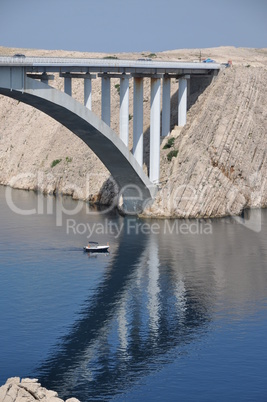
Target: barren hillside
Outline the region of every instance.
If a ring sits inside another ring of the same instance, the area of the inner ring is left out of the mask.
[[[200,96],[188,112],[188,124],[181,130],[177,129],[172,132],[175,141],[171,149],[179,151],[177,155],[169,162],[167,158],[170,149],[161,151],[161,188],[153,205],[145,213],[150,216],[195,217],[228,215],[230,213],[240,213],[245,206],[267,206],[267,186],[265,182],[267,165],[265,152],[267,143],[266,134],[266,117],[267,49],[219,48],[201,50],[201,57],[213,57],[219,62],[233,61],[233,67],[224,70]],[[103,203],[109,203],[114,195],[115,190],[108,180],[109,173],[98,159],[82,141],[52,119],[31,107],[1,96],[0,101],[0,184],[10,185],[19,188],[34,189],[38,188],[49,193],[62,192],[77,198]],[[8,49],[0,47],[0,55],[11,55],[19,52],[27,55],[89,57],[102,57],[107,55],[86,53],[21,49]],[[196,60],[200,57],[200,49],[163,52],[155,55],[155,59],[164,60]],[[144,122],[146,161],[149,153],[148,145],[150,104],[150,87],[149,80],[144,81]],[[119,95],[115,86],[117,81],[112,79],[111,126],[118,133],[119,117]],[[93,80],[93,111],[100,116],[100,80]],[[172,81],[172,126],[177,116],[177,84]],[[83,90],[81,81],[73,80],[73,96],[77,99],[82,99]],[[119,54],[118,58],[138,58],[149,55],[149,51],[142,54]],[[62,87],[63,83],[57,76],[52,86]],[[131,92],[129,114],[132,115],[133,104]],[[192,93],[190,99],[191,104],[196,100]],[[132,131],[132,120],[130,120],[130,134]]]

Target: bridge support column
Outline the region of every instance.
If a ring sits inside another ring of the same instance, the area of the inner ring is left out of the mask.
[[[120,137],[126,146],[128,147],[129,139],[129,80],[129,76],[123,74],[120,79]]]
[[[67,77],[65,74],[64,79],[64,92],[70,96],[72,96],[72,86],[71,77]]]
[[[101,117],[104,122],[108,125],[110,126],[110,77],[108,76],[109,75],[105,73],[101,75],[102,79],[102,91],[101,110]]]
[[[149,177],[152,183],[156,184],[159,182],[160,168],[160,116],[161,108],[160,102],[161,78],[151,78],[151,102],[150,125],[150,162]]]
[[[190,77],[189,75],[185,75],[185,76],[179,79],[178,101],[178,126],[183,126],[186,124],[187,106],[187,81]]]
[[[163,83],[162,104],[162,136],[165,137],[169,135],[170,133],[170,122],[171,108],[170,110],[171,104],[171,81],[170,77],[163,77]]]
[[[133,154],[135,158],[141,167],[143,166],[143,78],[139,77],[134,77],[134,87],[133,122]]]
[[[47,85],[48,85],[49,78],[48,74],[44,73],[41,75],[41,82],[42,82]]]
[[[91,78],[85,78],[84,81],[84,106],[86,106],[90,111],[92,108],[92,83]]]

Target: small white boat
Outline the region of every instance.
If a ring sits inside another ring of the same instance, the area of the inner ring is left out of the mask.
[[[89,242],[87,246],[83,247],[84,251],[89,252],[93,252],[91,253],[98,252],[108,252],[109,246],[108,242],[107,245],[99,245],[98,242]]]

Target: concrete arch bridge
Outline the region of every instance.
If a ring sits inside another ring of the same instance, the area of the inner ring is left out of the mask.
[[[85,142],[104,164],[120,188],[126,190],[122,193],[125,199],[130,199],[128,208],[139,213],[143,209],[144,202],[154,197],[157,191],[160,173],[160,137],[169,135],[170,130],[171,77],[179,79],[178,104],[178,125],[182,126],[186,124],[187,101],[187,87],[191,76],[212,76],[217,74],[222,65],[214,63],[199,63],[159,62],[147,60],[130,60],[53,58],[26,57],[19,55],[12,57],[0,57],[0,94],[13,98],[36,108],[53,118],[66,127]],[[150,147],[149,178],[142,169],[143,161],[143,77],[149,77],[151,82],[150,135]],[[110,82],[112,78],[120,78],[120,134],[116,134],[110,127]],[[96,76],[101,77],[102,82],[101,91],[101,120],[91,111],[92,99],[92,81]],[[129,137],[129,79],[133,79],[133,97],[134,101],[133,116],[133,147],[132,152],[128,149]],[[72,80],[77,78],[84,80],[84,105],[72,98]],[[64,81],[64,92],[50,86],[48,82],[54,79],[53,73],[58,73]]]

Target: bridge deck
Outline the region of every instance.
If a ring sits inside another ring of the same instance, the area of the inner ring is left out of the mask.
[[[109,59],[96,59],[76,58],[26,57],[16,57],[0,57],[0,66],[15,66],[26,67],[28,71],[43,72],[96,72],[110,72],[129,73],[152,74],[201,74],[211,72],[215,70],[220,70],[223,66],[217,63],[183,62],[173,62],[146,60],[131,60]]]

